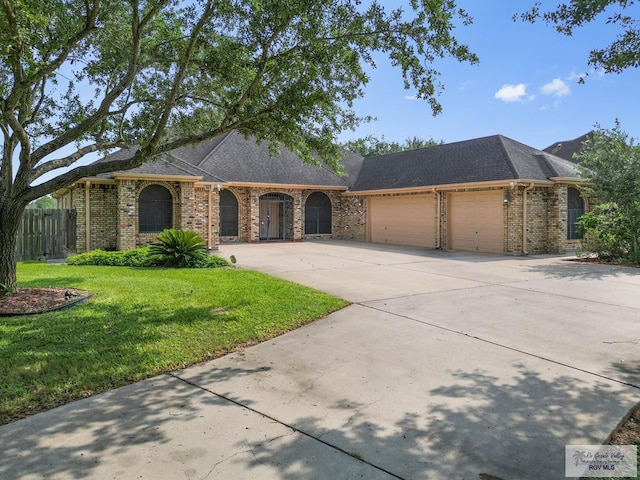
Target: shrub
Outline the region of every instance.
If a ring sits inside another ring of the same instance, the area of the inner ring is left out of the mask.
[[[71,265],[88,265],[111,266],[147,267],[157,265],[157,260],[153,258],[148,248],[137,248],[132,250],[120,251],[112,251],[96,250],[72,256],[67,259],[67,263]]]
[[[602,204],[597,206],[590,212],[584,214],[577,222],[579,229],[583,235],[582,247],[586,252],[594,254],[603,259],[614,261],[628,259],[631,249],[631,234],[627,220],[617,207],[612,204]]]
[[[202,238],[194,232],[185,230],[167,229],[160,233],[157,238],[158,242],[154,243],[149,247],[151,254],[156,256],[162,265],[172,267],[188,267],[190,263],[196,263],[201,260],[203,260],[208,256],[206,247]]]
[[[196,259],[191,259],[187,260],[186,267],[189,268],[214,268],[227,267],[231,266],[230,262],[223,258],[218,256],[208,255],[204,257]]]
[[[231,265],[227,260],[221,257],[208,255],[206,248],[201,249],[193,247],[188,253],[183,256],[184,260],[181,264],[172,265],[165,255],[160,255],[154,252],[155,247],[145,247],[122,251],[114,251],[96,250],[72,256],[67,259],[67,263],[71,265],[123,266],[132,267],[147,267],[176,266],[188,268],[212,268],[227,267]],[[182,243],[179,248],[186,248]],[[0,296],[2,293],[1,284],[0,286]],[[192,244],[189,240],[186,244]],[[171,257],[171,260],[178,257]]]

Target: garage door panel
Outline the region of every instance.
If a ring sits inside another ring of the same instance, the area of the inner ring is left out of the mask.
[[[448,248],[452,250],[473,251],[492,253],[502,253],[504,232],[503,225],[503,204],[501,191],[492,191],[488,192],[462,192],[450,193],[447,198],[448,220]]]
[[[406,196],[382,197],[374,197],[369,200],[370,222],[370,236],[371,242],[435,248],[435,204],[433,195],[404,195]]]

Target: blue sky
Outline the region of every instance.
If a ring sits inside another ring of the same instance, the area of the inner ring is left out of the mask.
[[[458,0],[458,4],[474,18],[473,26],[456,28],[455,34],[459,41],[468,45],[480,58],[480,65],[463,64],[449,60],[442,60],[435,64],[445,91],[438,97],[444,111],[434,118],[427,103],[413,98],[413,92],[404,90],[400,72],[385,62],[380,62],[377,69],[370,72],[371,78],[364,98],[355,103],[357,114],[376,116],[378,121],[362,125],[356,132],[345,132],[340,138],[346,140],[370,134],[399,142],[414,136],[451,142],[496,134],[501,134],[541,150],[556,141],[573,139],[593,129],[596,122],[605,128],[612,128],[617,117],[623,129],[637,139],[640,135],[640,69],[631,69],[619,74],[604,75],[600,72],[593,72],[587,64],[590,49],[606,46],[615,37],[617,30],[603,18],[576,31],[572,37],[562,36],[543,23],[530,24],[512,20],[513,14],[527,10],[535,1],[481,0]],[[585,84],[578,84],[578,78],[586,72],[590,72]],[[558,2],[545,0],[542,7],[553,8]],[[400,3],[388,1],[389,5],[396,6]],[[636,18],[640,8],[635,8]]]

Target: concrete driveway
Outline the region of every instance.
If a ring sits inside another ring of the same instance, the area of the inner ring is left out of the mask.
[[[220,255],[236,255],[239,267],[259,270],[341,296],[353,302],[351,306],[289,334],[205,364],[92,397],[0,428],[0,478],[296,479],[496,479],[564,479],[565,444],[600,444],[640,399],[640,270],[571,262],[553,256],[515,257],[438,252],[346,242],[319,242],[222,245]]]

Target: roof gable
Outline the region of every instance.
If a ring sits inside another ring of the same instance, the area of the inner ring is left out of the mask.
[[[297,155],[290,151],[282,148],[279,154],[272,157],[269,153],[268,142],[259,143],[252,138],[246,138],[237,131],[232,131],[220,142],[197,164],[198,168],[214,173],[226,181],[242,183],[288,184],[299,185],[338,186],[349,187],[354,183],[363,161],[363,157],[355,154],[350,154],[341,159],[345,175],[341,177],[324,165],[317,166],[303,163]]]
[[[574,156],[583,152],[585,142],[593,136],[594,132],[591,131],[583,135],[572,140],[556,142],[542,150],[554,155],[560,157],[573,163],[579,163],[579,159]]]
[[[128,174],[155,175],[190,175],[202,177],[204,181],[218,182],[255,183],[293,185],[301,185],[334,186],[347,188],[353,184],[362,165],[363,157],[352,153],[342,159],[345,176],[339,176],[328,167],[306,164],[295,154],[285,149],[275,156],[270,156],[267,142],[259,143],[252,138],[246,138],[235,130],[224,135],[189,146],[179,148],[158,156],[146,162],[141,166],[127,171]],[[112,154],[111,158],[123,157],[130,154],[131,150],[122,150]]]

